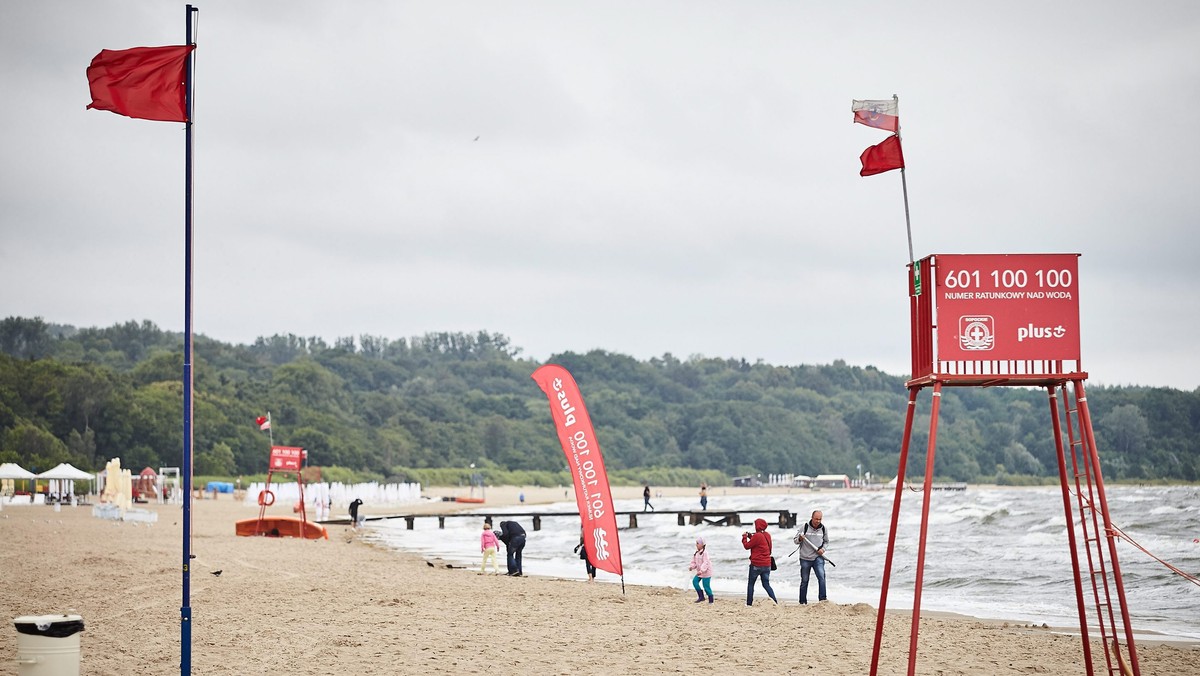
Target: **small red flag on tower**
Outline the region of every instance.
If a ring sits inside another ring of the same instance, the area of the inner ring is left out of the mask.
[[[898,135],[892,135],[879,144],[867,148],[860,156],[862,167],[859,175],[864,177],[885,172],[905,166],[901,143]]]
[[[271,427],[271,422],[269,417],[259,416],[261,417],[256,418],[256,424],[259,426],[260,430],[269,430]]]

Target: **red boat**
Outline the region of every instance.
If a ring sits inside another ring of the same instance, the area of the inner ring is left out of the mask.
[[[307,539],[329,539],[326,528],[316,523],[310,522],[297,517],[285,516],[264,516],[257,518],[240,520],[236,522],[236,536],[299,537]]]

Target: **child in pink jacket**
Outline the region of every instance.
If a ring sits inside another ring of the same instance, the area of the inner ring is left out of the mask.
[[[706,551],[706,544],[703,537],[696,537],[696,550],[688,569],[696,571],[692,584],[698,595],[697,603],[704,602],[706,593],[708,602],[713,604],[714,598],[711,589],[712,566]],[[701,588],[701,582],[703,586],[703,592]]]
[[[498,540],[492,529],[491,523],[484,522],[481,537],[481,551],[483,555],[481,565],[480,574],[484,574],[486,565],[490,559],[493,570],[493,574],[498,574],[498,561],[497,563]]]

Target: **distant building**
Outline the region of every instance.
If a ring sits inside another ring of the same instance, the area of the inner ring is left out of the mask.
[[[797,474],[792,478],[791,485],[792,487],[801,488],[812,488],[814,479],[808,475]]]
[[[812,482],[812,487],[817,488],[851,488],[851,483],[849,476],[844,474],[840,475],[823,474],[817,476]]]
[[[749,476],[735,477],[731,480],[734,487],[758,487],[762,485],[757,475],[747,475]]]

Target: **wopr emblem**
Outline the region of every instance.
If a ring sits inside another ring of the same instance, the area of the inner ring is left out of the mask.
[[[994,321],[992,316],[984,315],[972,315],[970,316],[961,316],[959,322],[959,338],[961,349],[969,351],[982,351],[994,349]]]
[[[596,528],[593,533],[594,543],[594,552],[598,560],[603,561],[609,558],[610,554],[608,550],[608,544],[606,538],[607,532],[601,528]]]

